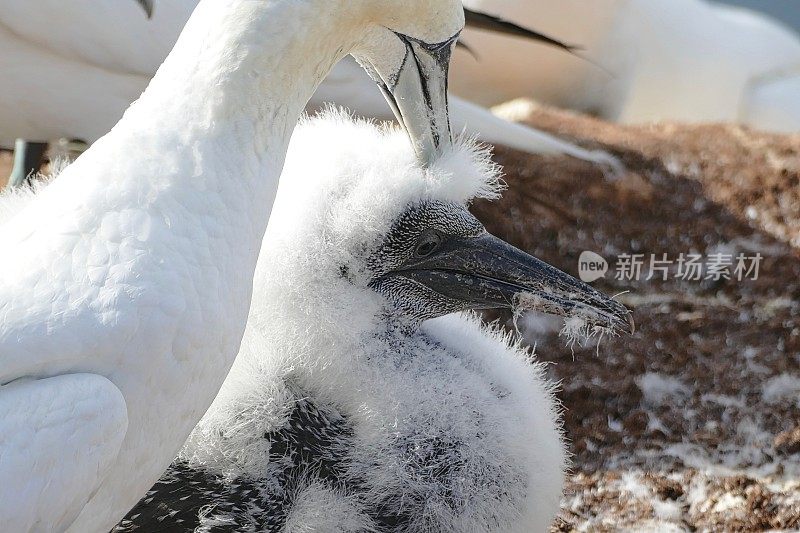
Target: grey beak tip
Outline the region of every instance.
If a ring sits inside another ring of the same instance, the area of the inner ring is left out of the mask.
[[[636,328],[635,321],[634,321],[632,313],[628,313],[627,318],[628,319],[629,333],[631,335],[635,334]]]
[[[618,331],[626,333],[630,335],[634,335],[636,331],[636,327],[632,311],[628,309],[620,304],[616,304],[617,309],[613,313],[614,316],[613,321]]]

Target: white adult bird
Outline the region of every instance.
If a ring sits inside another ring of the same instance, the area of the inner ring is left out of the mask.
[[[175,0],[159,2],[139,0],[153,16],[149,21],[131,1],[121,3],[80,0],[65,2],[58,0],[1,0],[0,5],[0,70],[3,74],[0,102],[0,146],[11,147],[17,138],[35,141],[21,146],[12,182],[19,185],[33,168],[38,168],[48,141],[59,138],[76,139],[92,142],[110,130],[131,102],[138,97],[172,47],[198,0]],[[479,135],[485,140],[535,152],[563,153],[606,165],[614,160],[605,153],[585,150],[555,137],[499,118],[484,108],[453,97],[451,103],[454,128]],[[348,59],[339,64],[311,100],[310,107],[318,110],[325,102],[334,102],[348,107],[363,115],[383,119],[393,119],[392,111],[369,78],[354,61]],[[496,20],[492,28],[503,31],[514,31],[513,25]],[[515,33],[530,38],[543,37],[522,30]]]
[[[202,531],[439,532],[544,532],[558,511],[566,462],[559,410],[541,364],[499,332],[481,325],[476,316],[451,314],[461,311],[511,306],[523,291],[544,312],[585,316],[593,326],[629,328],[627,309],[577,280],[491,236],[465,207],[474,196],[495,197],[498,193],[498,170],[487,153],[470,144],[460,145],[428,172],[419,167],[401,134],[333,114],[300,126],[295,133],[256,274],[254,299],[243,348],[217,399],[191,436],[179,459],[114,532]]]
[[[562,0],[555,2],[544,0],[464,0],[465,6],[507,18],[523,25],[536,22],[538,29],[583,46],[583,54],[603,69],[586,61],[496,34],[467,31],[463,37],[486,58],[478,61],[466,53],[454,56],[451,89],[457,94],[482,105],[491,106],[524,96],[550,104],[595,113],[606,119],[632,124],[660,120],[698,122],[735,122],[767,130],[800,132],[800,36],[775,21],[749,10],[729,7],[703,0]]]
[[[450,142],[445,73],[451,49],[463,25],[463,9],[457,0],[366,0],[356,3],[349,0],[203,0],[150,86],[110,133],[99,140],[31,203],[0,228],[0,494],[0,522],[7,531],[108,531],[157,480],[218,392],[238,350],[247,319],[255,266],[291,133],[302,110],[324,76],[346,53],[354,53],[391,97],[420,159],[431,160]]]

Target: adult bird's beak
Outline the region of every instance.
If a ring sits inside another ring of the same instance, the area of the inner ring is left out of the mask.
[[[434,161],[452,141],[448,104],[448,82],[449,64],[458,35],[440,43],[434,44],[427,43],[402,34],[396,33],[406,47],[405,57],[399,70],[392,80],[384,80],[374,76],[398,120],[408,133],[418,157],[426,165]]]
[[[384,78],[370,65],[364,66],[380,87],[398,120],[408,133],[421,162],[426,165],[434,161],[452,141],[448,104],[448,77],[450,60],[460,34],[455,35],[443,42],[431,44],[398,32],[393,32],[405,46],[405,55],[399,70],[389,79]],[[465,9],[465,18],[467,26],[525,38],[558,47],[571,52],[573,47],[543,34],[487,14]]]
[[[154,9],[154,0],[135,0],[144,10],[146,14],[148,19],[152,18],[153,13]]]
[[[606,296],[584,283],[540,260],[485,232],[484,235],[472,238],[450,238],[434,253],[426,258],[404,265],[403,270],[395,273],[415,281],[446,297],[464,302],[470,309],[514,308],[523,297],[526,310],[535,310],[566,317],[579,317],[589,326],[597,326],[616,331],[633,332],[634,326],[630,313],[622,304]]]

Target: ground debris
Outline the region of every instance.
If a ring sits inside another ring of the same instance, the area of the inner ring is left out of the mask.
[[[523,333],[540,358],[551,363],[551,377],[561,381],[567,434],[575,460],[557,531],[791,531],[800,528],[800,300],[800,136],[769,135],[729,125],[620,127],[577,115],[539,107],[529,119],[536,126],[569,137],[592,149],[605,149],[620,158],[628,168],[626,179],[609,179],[601,169],[571,158],[531,156],[499,147],[496,159],[505,166],[508,189],[502,201],[476,203],[473,210],[494,234],[577,277],[579,254],[590,250],[609,261],[609,273],[593,285],[607,294],[629,292],[618,299],[633,310],[637,334],[606,338],[601,346],[565,346],[555,327],[523,327],[546,322],[538,319],[519,320]],[[676,256],[681,253],[762,254],[758,279],[676,280],[673,269],[666,278],[616,279],[614,262],[621,254],[664,255]]]

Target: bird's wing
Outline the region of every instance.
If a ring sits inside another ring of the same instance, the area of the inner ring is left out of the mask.
[[[536,31],[506,20],[499,17],[478,11],[464,8],[465,14],[465,23],[468,28],[478,29],[526,39],[556,47],[571,53],[575,51],[577,47],[568,44]]]
[[[5,531],[63,531],[71,524],[103,480],[106,472],[117,456],[127,429],[127,409],[121,391],[105,377],[89,374],[70,374],[45,379],[13,382],[0,387],[0,520]]]

